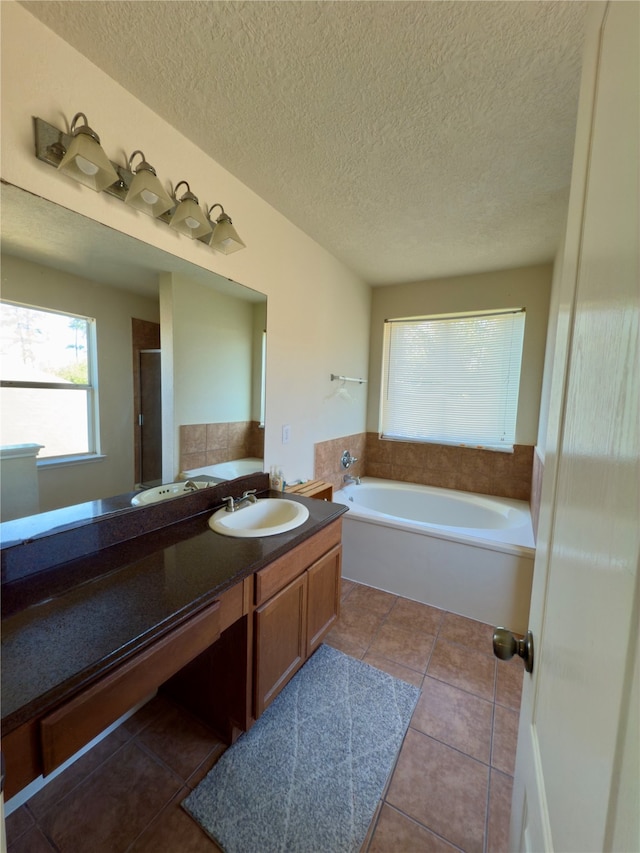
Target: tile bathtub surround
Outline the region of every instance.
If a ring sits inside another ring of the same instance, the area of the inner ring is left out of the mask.
[[[497,663],[491,652],[492,627],[365,586],[343,581],[342,616],[328,639],[330,644],[423,689],[405,741],[361,853],[416,853],[421,850],[437,853],[505,853],[508,849],[508,831],[516,728],[523,675],[521,660]],[[84,853],[89,838],[91,853],[150,853],[165,850],[217,853],[220,849],[180,807],[180,803],[212,767],[226,748],[206,726],[159,695],[7,818],[8,853]],[[481,666],[479,677],[471,666],[461,675],[456,669],[466,652]]]
[[[188,470],[246,457],[255,457],[262,458],[264,454],[264,431],[255,420],[238,422],[180,425],[180,470]]]
[[[517,499],[529,501],[531,494],[533,467],[533,447],[526,445],[516,445],[512,454],[457,446],[384,440],[379,438],[378,433],[367,433],[365,448],[365,474],[369,476]]]
[[[336,491],[343,486],[343,476],[348,473],[358,476],[366,476],[421,484],[529,501],[532,495],[532,480],[534,488],[534,448],[527,445],[516,445],[513,454],[462,447],[425,443],[383,440],[375,433],[360,433],[315,444],[314,478],[330,482]],[[341,468],[340,459],[345,449],[359,460],[347,470]]]
[[[343,478],[347,473],[356,476],[362,476],[366,473],[365,468],[365,455],[366,433],[359,433],[314,444],[314,469],[313,478],[322,480],[332,484],[334,491],[343,487]],[[345,469],[341,466],[341,458],[345,450],[349,451],[351,455],[357,458],[358,462]]]

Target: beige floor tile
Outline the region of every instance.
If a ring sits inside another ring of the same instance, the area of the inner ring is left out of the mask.
[[[494,627],[487,624],[452,613],[447,612],[444,617],[441,629],[440,636],[444,640],[464,646],[491,656],[493,655],[492,641]]]
[[[25,805],[21,806],[6,817],[5,822],[6,841],[9,846],[21,836],[34,827],[34,820],[32,815]]]
[[[422,673],[411,669],[374,652],[368,652],[363,658],[364,662],[381,670],[394,677],[421,688],[424,677]]]
[[[505,773],[512,776],[514,772],[519,718],[518,712],[496,704],[495,709],[491,765]]]
[[[53,806],[38,823],[60,853],[86,853],[89,838],[91,853],[112,853],[126,850],[183,786],[180,779],[136,745],[134,741],[130,741],[102,766],[100,772],[95,774],[61,801]]]
[[[387,802],[467,853],[482,853],[483,849],[488,787],[489,767],[413,729],[408,730],[386,797]]]
[[[214,751],[209,754],[206,758],[187,779],[186,783],[190,789],[195,788],[204,778],[217,762],[228,747],[221,743]]]
[[[415,631],[434,635],[438,634],[445,612],[437,608],[414,601],[399,597],[385,622]]]
[[[133,715],[124,722],[121,728],[129,732],[133,735],[137,734],[163,713],[165,713],[172,704],[170,700],[162,694],[157,694],[151,700],[147,702]]]
[[[366,652],[367,645],[359,644],[350,639],[350,637],[341,632],[337,626],[325,636],[323,642],[357,659],[362,659]]]
[[[499,661],[496,667],[496,702],[500,704],[515,710],[520,710],[524,673],[525,673],[522,660],[518,657],[514,657],[511,661]]]
[[[495,659],[475,650],[444,641],[441,634],[437,641],[429,663],[427,674],[433,677],[475,694],[489,701],[493,701],[494,697],[495,667]]]
[[[360,584],[355,584],[348,598],[349,606],[353,606],[369,610],[375,613],[379,616],[386,616],[392,608],[396,602],[397,596],[390,593]]]
[[[385,618],[374,611],[354,606],[352,600],[353,592],[341,607],[341,613],[338,622],[331,631],[332,637],[338,637],[343,640],[347,640],[355,645],[367,648]]]
[[[509,840],[509,828],[513,782],[511,777],[492,769],[490,775],[489,809],[487,842],[487,853],[510,853]]]
[[[223,745],[210,729],[186,712],[170,704],[166,710],[155,719],[137,736],[136,740],[150,750],[179,775],[182,780],[186,781],[212,752],[220,749]]]
[[[368,853],[456,853],[457,849],[415,821],[385,803],[383,807],[370,844],[368,848]]]
[[[411,726],[487,764],[489,763],[490,757],[493,711],[493,704],[479,697],[428,676],[424,680],[422,692],[412,718]]]
[[[178,796],[137,840],[127,853],[159,853],[159,851],[175,851],[181,853],[217,853],[222,850],[181,807],[178,803],[190,792],[185,789]]]
[[[342,600],[346,599],[350,594],[356,585],[354,581],[347,580],[343,578],[341,581],[341,596]]]
[[[130,739],[130,735],[121,725],[81,757],[58,776],[50,781],[44,788],[29,799],[29,808],[37,821],[58,802],[75,789],[80,786],[109,759]]]
[[[8,853],[58,853],[45,837],[37,826],[33,828],[16,840],[8,849]]]
[[[381,655],[402,665],[420,672],[425,672],[435,641],[435,637],[431,635],[418,633],[385,622],[377,633],[369,648],[369,652]]]

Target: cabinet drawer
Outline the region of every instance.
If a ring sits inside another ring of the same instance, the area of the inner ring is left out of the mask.
[[[220,634],[219,605],[218,600],[195,615],[186,623],[180,626],[107,676],[41,720],[41,731],[43,774],[48,774],[132,707],[144,698],[206,648],[217,640]]]
[[[255,603],[258,607],[282,589],[330,549],[341,542],[341,519],[338,519],[309,539],[256,573],[255,594]]]

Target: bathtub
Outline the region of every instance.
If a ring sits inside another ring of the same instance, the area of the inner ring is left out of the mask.
[[[221,480],[228,480],[254,473],[263,471],[263,458],[246,457],[238,459],[186,471],[181,471],[179,477],[182,479],[193,479],[199,477],[211,477]]]
[[[529,506],[527,502],[379,479],[363,478],[360,485],[350,484],[334,494],[333,501],[345,504],[350,510],[343,518],[343,574],[345,578],[487,623],[504,626],[523,634],[527,629],[535,547]]]

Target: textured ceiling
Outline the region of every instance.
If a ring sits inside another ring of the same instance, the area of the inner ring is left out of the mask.
[[[371,284],[388,284],[551,261],[562,233],[568,195],[579,82],[585,2],[507,2],[452,0],[441,2],[296,2],[190,2],[120,2],[48,0],[21,4]],[[242,234],[239,211],[234,221]]]

